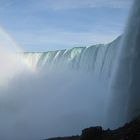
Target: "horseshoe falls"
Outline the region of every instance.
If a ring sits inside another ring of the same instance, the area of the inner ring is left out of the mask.
[[[19,73],[15,76],[9,81],[8,88],[0,88],[0,103],[1,107],[0,111],[2,115],[0,117],[0,138],[4,139],[18,139],[23,140],[27,139],[34,140],[52,137],[79,134],[83,128],[91,126],[101,125],[105,127],[106,115],[107,110],[106,106],[106,102],[108,98],[108,92],[109,80],[111,77],[117,52],[117,49],[121,41],[121,36],[109,44],[103,44],[95,45],[88,47],[80,47],[74,48],[67,50],[62,50],[47,52],[26,52],[17,54],[17,58],[23,59],[27,67],[29,67],[29,71],[24,69],[23,71]],[[15,65],[10,67],[15,68]]]
[[[45,69],[46,71],[67,70],[72,70],[85,72],[92,72],[93,75],[102,75],[110,77],[110,75],[114,60],[115,60],[116,51],[121,39],[121,36],[117,38],[117,39],[110,43],[105,45],[104,44],[100,44],[87,47],[77,47],[70,49],[66,50],[62,50],[43,52],[26,52],[19,55],[21,57],[32,67],[36,69]]]
[[[23,60],[29,70],[25,69],[21,72],[14,75],[7,85],[9,86],[0,88],[0,139],[4,140],[13,140],[17,139],[22,140],[34,140],[45,139],[51,137],[75,135],[79,134],[83,128],[100,125],[106,128],[115,128],[121,126],[125,123],[136,117],[140,114],[140,102],[139,104],[140,96],[140,85],[139,87],[140,79],[140,48],[140,4],[139,0],[135,0],[134,6],[125,31],[122,36],[119,37],[110,43],[95,45],[87,47],[78,47],[66,50],[62,50],[43,52],[25,52],[16,54],[17,58]],[[14,65],[10,64],[10,68],[8,67],[9,73],[11,66],[14,71],[16,61]],[[5,61],[4,61],[7,65],[11,57],[7,61],[4,55]],[[3,66],[0,62],[0,66]]]

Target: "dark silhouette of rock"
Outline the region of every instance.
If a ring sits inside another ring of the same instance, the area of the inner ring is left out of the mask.
[[[91,140],[95,139],[102,140],[102,134],[103,132],[102,127],[92,127],[82,130],[82,134],[80,140]]]
[[[59,137],[46,139],[49,140],[80,140],[80,136],[77,135],[77,136],[64,137]]]
[[[47,139],[50,140],[140,140],[140,117],[137,118],[131,122],[126,124],[122,127],[119,128],[115,130],[106,129],[108,130],[103,130],[102,127],[96,126],[98,127],[93,127],[87,128],[83,130],[82,129],[82,133],[81,136],[62,137]]]

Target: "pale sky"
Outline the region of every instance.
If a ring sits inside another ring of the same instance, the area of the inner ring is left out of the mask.
[[[124,28],[128,17],[130,7],[133,0],[0,0],[0,27],[10,34],[11,37],[26,51],[44,51],[76,47],[81,46],[87,46],[100,43],[106,43],[111,41],[123,33]],[[0,40],[2,37],[0,33]]]

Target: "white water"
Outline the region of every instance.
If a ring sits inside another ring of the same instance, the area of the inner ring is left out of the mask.
[[[114,68],[111,82],[110,86],[109,111],[108,118],[108,122],[112,122],[112,127],[117,127],[123,124],[123,123],[131,120],[139,115],[140,115],[140,2],[139,0],[135,0],[129,20],[124,34],[122,40],[122,42],[119,48],[117,57]],[[110,119],[109,116],[113,116]]]
[[[118,45],[121,37],[119,37],[114,41],[110,43],[105,45],[101,44],[88,47],[81,47],[73,48],[69,50],[60,50],[56,51],[32,53],[33,52],[26,52],[19,55],[21,56],[29,63],[31,67],[41,69],[45,69],[46,72],[51,71],[56,71],[56,69],[61,71],[62,70],[73,70],[87,72],[93,72],[91,73],[97,76],[98,75],[105,75],[109,77],[111,69],[112,69],[116,51]]]

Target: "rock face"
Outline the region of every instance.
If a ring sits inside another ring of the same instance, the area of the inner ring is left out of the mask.
[[[108,130],[103,130],[102,127],[93,127],[87,128],[83,130],[82,129],[82,133],[81,136],[64,137],[52,138],[47,140],[140,140],[140,117],[131,122],[126,124],[122,127],[119,128],[115,130],[106,129]]]

